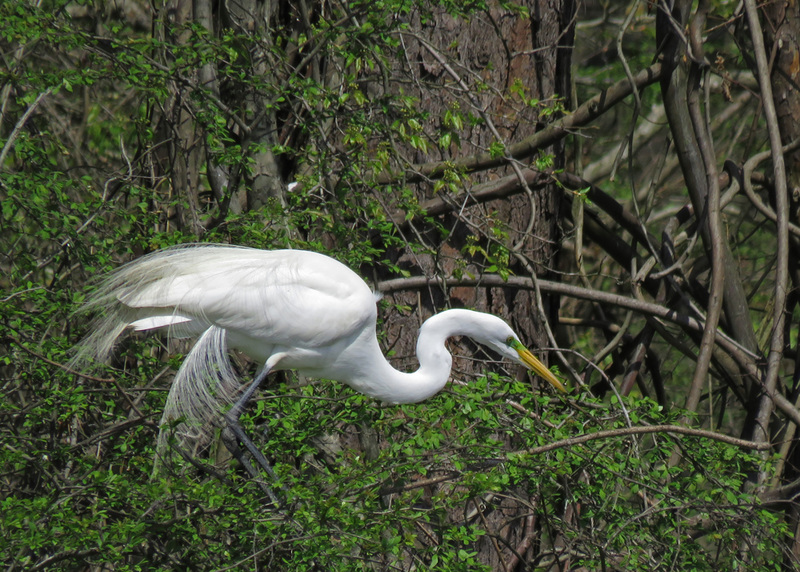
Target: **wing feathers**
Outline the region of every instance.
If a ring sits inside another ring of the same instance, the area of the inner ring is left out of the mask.
[[[172,335],[196,335],[213,325],[232,333],[229,343],[243,339],[247,348],[281,346],[303,348],[320,347],[354,333],[376,318],[375,296],[363,280],[346,266],[326,256],[308,251],[290,250],[267,251],[224,245],[191,245],[157,251],[123,266],[108,276],[85,306],[101,315],[95,323],[93,332],[80,350],[84,356],[107,358],[115,339],[129,325],[141,331],[169,328]]]
[[[136,320],[128,325],[136,331],[144,331],[182,324],[191,321],[191,319],[183,316],[175,315],[169,316],[157,316]]]

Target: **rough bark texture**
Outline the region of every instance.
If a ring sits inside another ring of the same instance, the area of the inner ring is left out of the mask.
[[[510,97],[512,84],[521,85],[526,96],[547,102],[568,92],[569,77],[568,48],[572,36],[566,25],[570,20],[573,8],[571,3],[530,2],[531,21],[527,22],[498,8],[476,15],[470,22],[456,21],[444,13],[426,24],[426,37],[439,37],[438,49],[459,63],[456,73],[472,82],[477,77],[493,88],[482,92],[479,103],[506,144],[523,139],[545,126],[549,119],[538,116],[541,108],[522,104]],[[408,257],[409,264],[420,264],[427,275],[435,273],[438,266],[442,274],[449,275],[462,257],[460,253],[474,236],[492,234],[485,221],[494,220],[508,235],[507,244],[518,247],[520,254],[532,261],[539,276],[546,277],[555,266],[559,235],[558,220],[563,196],[552,185],[532,192],[470,208],[446,219],[444,226],[452,232],[451,239],[443,245],[438,257],[422,262],[418,256]],[[449,294],[453,303],[497,313],[514,321],[526,338],[538,345],[549,345],[535,304],[528,294],[506,292],[502,289],[455,288]],[[407,60],[418,64],[423,77],[441,84],[453,83],[453,78],[425,47],[411,39],[407,46]],[[468,154],[488,149],[496,139],[489,126],[481,125],[473,128],[468,141],[462,141],[462,154]],[[457,97],[428,97],[420,92],[425,108],[433,117],[442,116]],[[552,154],[556,168],[563,164],[563,142],[545,151]],[[513,172],[509,167],[502,172],[474,177],[476,183]],[[441,307],[441,301],[428,293],[427,311]],[[546,300],[547,319],[553,319],[556,305]],[[524,275],[526,270],[512,255],[511,267]],[[434,197],[423,187],[421,201]],[[418,163],[439,158],[417,155]],[[476,257],[472,260],[479,264],[485,262]],[[460,100],[462,108],[470,103]]]
[[[430,117],[442,117],[455,103],[476,115],[483,114],[488,120],[474,128],[451,158],[485,151],[499,140],[505,145],[521,140],[542,129],[560,114],[542,116],[543,108],[568,101],[572,31],[570,25],[574,9],[572,1],[533,0],[525,4],[532,17],[527,21],[497,6],[476,15],[469,21],[456,20],[442,12],[423,25],[415,22],[424,37],[438,40],[432,49],[446,56],[451,63],[448,70],[426,45],[409,36],[406,46],[407,61],[418,67],[420,79],[441,86],[463,81],[473,87],[479,80],[490,86],[471,100],[443,89],[438,98],[421,91],[417,94]],[[501,241],[510,250],[509,267],[516,274],[529,276],[531,267],[541,279],[549,277],[556,266],[561,232],[559,224],[564,195],[553,183],[517,195],[460,210],[443,218],[443,226],[451,232],[445,241],[431,235],[431,244],[438,250],[434,256],[402,253],[399,260],[415,274],[451,276],[460,268],[478,276],[488,263],[481,254],[464,255],[476,242],[488,250],[497,239],[493,226],[507,235]],[[401,357],[400,367],[414,367],[414,332],[425,318],[447,306],[472,308],[502,316],[533,348],[550,346],[543,322],[557,324],[558,297],[545,295],[543,301],[544,315],[539,311],[534,292],[504,287],[455,287],[444,290],[434,286],[421,292],[392,295],[395,302],[412,308],[407,315],[393,314],[387,321],[388,342]],[[515,556],[510,547],[523,546],[526,535],[534,534],[521,517],[530,498],[518,500],[506,497],[475,499],[476,507],[490,534],[479,542],[479,560],[499,571]],[[461,379],[486,372],[486,364],[480,361],[455,359],[454,378]],[[552,155],[554,168],[564,167],[563,140],[542,152],[540,156]],[[510,166],[499,171],[473,176],[472,185],[515,173]],[[453,345],[455,354],[471,355],[479,349],[465,341]],[[529,105],[514,97],[515,90],[539,101],[543,105]],[[427,185],[421,185],[420,203],[435,196]],[[420,163],[443,159],[416,153],[415,162]],[[463,515],[452,515],[455,522]]]

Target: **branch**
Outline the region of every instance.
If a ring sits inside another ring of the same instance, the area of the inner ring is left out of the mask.
[[[749,441],[706,430],[677,425],[655,425],[651,426],[638,426],[599,431],[574,437],[567,438],[544,445],[516,452],[520,455],[537,455],[554,450],[574,446],[595,440],[634,435],[661,433],[674,433],[696,437],[705,438],[735,446],[743,449],[766,450],[771,447],[770,443]]]
[[[61,369],[67,373],[92,381],[100,383],[111,383],[116,384],[116,380],[112,378],[102,378],[90,375],[76,370],[48,358],[43,355],[32,350],[22,343],[22,341],[10,335],[6,335],[3,339],[5,342],[12,343],[21,349],[34,357],[43,361],[53,366]]]
[[[625,308],[647,315],[663,319],[699,332],[703,330],[704,322],[661,305],[619,295],[547,280],[538,279],[537,282],[541,290],[562,295]],[[445,278],[420,276],[383,281],[376,284],[376,290],[386,293],[395,291],[424,288],[432,284],[454,286],[514,287],[524,289],[534,289],[534,283],[529,277],[511,276],[506,279],[498,275],[483,275],[477,278]],[[748,371],[757,371],[755,360],[759,357],[748,351],[722,332],[717,332],[717,343],[734,356],[749,363]]]
[[[695,127],[702,127],[702,122],[697,126],[690,112],[690,79],[695,85],[694,68],[690,69],[689,60],[698,63],[695,58],[696,54],[687,54],[687,39],[682,36],[682,29],[693,3],[675,3],[675,20],[671,17],[665,48],[665,68],[662,79],[662,92],[667,118],[683,176],[699,225],[700,234],[707,254],[711,260],[714,242],[707,217],[703,218],[709,198],[709,183],[704,155]],[[748,300],[729,244],[723,240],[721,246],[722,265],[726,270],[726,278],[722,281],[723,289],[722,309],[727,319],[729,329],[738,341],[754,352],[758,348],[748,307]]]
[[[716,159],[710,135],[710,126],[702,113],[699,96],[701,68],[693,61],[690,65],[687,102],[689,113],[700,153],[699,162],[703,164],[706,177],[706,189],[705,222],[708,234],[707,248],[709,252],[711,264],[711,273],[706,318],[695,370],[686,400],[685,409],[691,412],[696,411],[706,380],[714,349],[714,342],[723,307],[725,272],[726,274],[723,235],[720,217],[720,190],[716,165]],[[703,44],[701,37],[705,24],[709,3],[701,0],[690,23],[689,30],[693,54],[696,59],[704,60]]]
[[[778,223],[778,217],[775,211],[761,200],[753,188],[754,169],[762,162],[771,156],[773,150],[769,149],[753,156],[745,162],[742,168],[742,175],[741,186],[749,200],[762,214],[773,222]],[[800,137],[787,145],[782,147],[782,154],[789,154],[800,148]],[[788,221],[788,230],[797,237],[800,237],[800,227]]]
[[[627,427],[615,429],[598,431],[559,440],[540,446],[507,453],[509,458],[526,455],[535,456],[557,449],[561,449],[583,444],[591,441],[636,435],[663,433],[672,433],[707,439],[723,443],[744,449],[761,450],[766,450],[771,447],[770,443],[749,441],[706,430],[683,426],[666,424],[668,425],[651,425]],[[399,486],[381,488],[381,495],[403,492],[440,483],[458,478],[464,474],[460,471],[452,470],[441,475],[418,480]],[[478,466],[493,465],[502,461],[498,460],[488,460]]]
[[[38,95],[34,101],[23,114],[16,124],[0,152],[0,167],[4,164],[6,156],[14,144],[17,137],[27,121],[45,97],[53,91],[54,87],[49,87]]]
[[[640,220],[636,215],[625,209],[625,207],[610,195],[594,184],[572,173],[562,171],[553,175],[565,188],[575,191],[586,189],[585,197],[609,216],[625,230],[631,234],[643,247],[649,250],[651,245],[658,243],[657,238],[649,234]]]
[[[586,190],[586,198],[607,214],[646,248],[657,242],[656,237],[645,235],[642,225],[635,215],[626,210],[624,206],[596,185],[574,174],[562,171],[555,173],[551,173],[522,168],[521,173],[525,183],[532,191],[543,187],[555,179],[566,189],[570,191]],[[518,194],[524,189],[519,176],[513,174],[475,186],[473,190],[453,196],[445,195],[431,199],[418,206],[424,214],[408,218],[406,211],[396,210],[389,215],[400,230],[406,230],[411,223],[423,216],[437,216],[456,211],[476,204],[480,204]]]
[[[683,327],[701,332],[705,324],[701,321],[666,307],[656,304],[619,295],[546,280],[536,280],[541,290],[567,296],[631,309],[640,313],[670,321]],[[514,276],[505,279],[498,275],[484,275],[477,278],[468,278],[410,277],[383,281],[376,284],[376,290],[386,293],[397,291],[424,288],[433,284],[456,286],[512,287],[528,289],[534,289],[533,281],[529,278]],[[715,343],[725,350],[743,370],[747,374],[758,380],[763,378],[761,367],[757,362],[760,358],[736,342],[723,332],[717,331]],[[774,391],[769,396],[777,407],[794,423],[800,427],[800,413],[786,397]]]
[[[754,0],[743,0],[756,58],[758,79],[762,94],[761,99],[768,130],[775,182],[775,203],[777,234],[777,253],[774,297],[773,301],[772,332],[764,390],[765,394],[760,400],[754,435],[755,440],[769,442],[769,419],[772,413],[780,365],[783,355],[785,311],[788,281],[789,248],[787,183],[782,150],[780,131],[771,86],[770,74],[757,7]],[[766,475],[762,472],[759,476],[760,483]]]
[[[385,171],[377,175],[375,183],[381,185],[390,184],[402,178],[406,182],[416,182],[424,179],[441,177],[446,171],[472,172],[490,169],[507,164],[510,159],[519,160],[532,156],[540,149],[548,147],[570,134],[572,130],[585,126],[634,92],[629,79],[624,79],[598,94],[580,106],[572,113],[555,121],[542,130],[519,142],[509,146],[501,157],[493,157],[489,152],[465,157],[452,161],[426,163],[410,167],[409,172],[392,170]],[[633,76],[636,91],[660,80],[661,70],[661,63],[656,63]]]

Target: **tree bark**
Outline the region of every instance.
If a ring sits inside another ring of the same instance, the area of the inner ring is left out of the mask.
[[[487,150],[499,143],[504,150],[528,138],[561,116],[558,112],[548,115],[539,113],[547,106],[562,105],[569,93],[574,3],[570,0],[554,2],[532,0],[524,4],[531,14],[528,21],[494,4],[469,20],[457,20],[442,11],[424,24],[415,21],[405,43],[407,61],[417,64],[426,81],[442,86],[455,84],[479,96],[465,97],[453,91],[433,97],[420,91],[417,95],[431,117],[442,117],[455,106],[484,119],[461,140],[461,147],[450,156],[438,157],[412,151],[416,164],[443,160],[457,163],[464,156]],[[495,174],[478,173],[465,180],[468,193],[476,185],[504,174],[516,178],[525,192],[509,197],[442,213],[441,221],[451,234],[444,240],[413,221],[403,227],[429,237],[435,256],[399,252],[399,265],[414,267],[413,274],[449,276],[463,269],[477,275],[493,263],[487,253],[498,251],[507,255],[509,267],[516,275],[550,277],[557,264],[563,193],[553,182],[529,187],[521,170],[508,165]],[[410,336],[429,315],[448,306],[467,307],[496,314],[506,319],[527,344],[543,347],[551,345],[545,322],[557,324],[558,296],[543,294],[541,306],[534,291],[505,286],[432,288],[392,295],[394,302],[413,308],[409,315],[390,315],[386,324],[389,341],[397,355],[413,357],[415,338]],[[510,547],[525,546],[526,531],[523,505],[508,498],[476,499],[476,506],[488,535],[478,542],[480,562],[502,571],[516,557]],[[538,157],[550,156],[555,169],[564,167],[564,139],[557,139],[551,146],[540,150]],[[485,371],[485,363],[455,359],[454,376],[477,375]],[[419,187],[421,204],[436,197],[425,183]],[[458,346],[454,354],[472,354],[478,348]],[[525,101],[538,100],[542,105],[527,105],[513,94],[522,92]],[[475,77],[491,87],[485,90],[475,89]],[[414,34],[438,41],[435,46],[418,39]],[[400,366],[413,367],[413,359],[407,359]]]

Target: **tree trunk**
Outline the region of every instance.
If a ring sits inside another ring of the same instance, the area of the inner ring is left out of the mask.
[[[426,21],[412,21],[413,32],[404,39],[405,55],[419,86],[434,84],[442,91],[429,93],[420,89],[415,93],[431,118],[441,118],[456,109],[482,117],[457,148],[450,146],[451,155],[442,157],[409,149],[417,163],[455,159],[497,146],[501,149],[536,132],[558,116],[570,93],[570,58],[573,34],[571,25],[575,7],[571,0],[556,1],[532,0],[524,5],[531,12],[529,21],[492,3],[487,11],[475,14],[470,20],[454,19],[442,10]],[[416,235],[425,237],[435,254],[399,253],[398,263],[415,274],[449,277],[461,270],[478,276],[489,267],[507,265],[512,274],[550,277],[557,264],[563,193],[552,183],[509,198],[458,210],[443,217],[442,224],[450,232],[447,238],[420,227]],[[388,342],[402,359],[399,367],[414,368],[414,332],[428,316],[447,307],[467,307],[504,317],[530,347],[550,347],[545,321],[556,326],[558,297],[543,295],[541,310],[533,292],[506,287],[433,287],[424,292],[392,295],[393,302],[413,309],[406,315],[393,314],[387,317]],[[476,499],[466,509],[476,509],[487,533],[478,543],[479,561],[496,570],[504,570],[516,558],[515,551],[533,532],[525,516],[532,501],[523,491],[516,491],[525,499],[521,503],[507,496]],[[486,373],[485,362],[457,359],[458,354],[471,355],[479,349],[462,340],[454,350],[454,378],[461,379]],[[463,179],[467,190],[479,183],[516,173],[510,165],[501,170]],[[538,156],[558,169],[564,165],[563,140]],[[418,185],[420,203],[439,195],[429,184]],[[447,86],[470,87],[467,95]],[[463,513],[452,515],[455,524],[463,520]],[[436,46],[417,38],[436,38]],[[489,89],[479,89],[478,81],[486,83]]]

